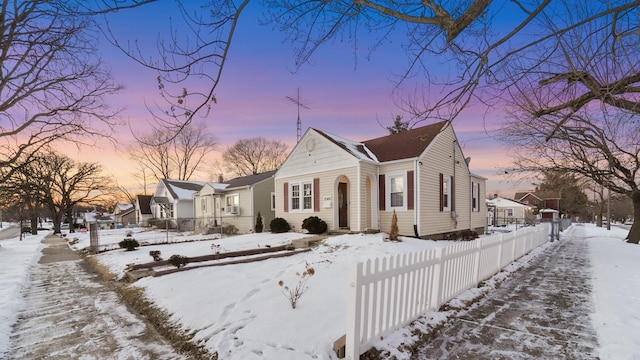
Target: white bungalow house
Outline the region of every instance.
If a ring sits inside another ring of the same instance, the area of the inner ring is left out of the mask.
[[[165,227],[174,228],[180,231],[188,231],[194,229],[194,208],[193,195],[201,189],[205,184],[205,182],[162,179],[157,185],[155,192],[150,201],[150,205],[152,216],[151,224],[158,227],[165,228]]]
[[[494,198],[485,200],[488,208],[487,217],[487,222],[489,226],[504,226],[508,224],[519,224],[521,225],[534,223],[536,221],[536,217],[535,213],[536,207],[532,205],[523,203],[518,201],[495,196]]]
[[[439,238],[451,233],[469,229],[482,233],[486,225],[486,205],[482,199],[485,192],[485,178],[471,174],[469,167],[469,158],[465,159],[450,122],[445,121],[362,142],[355,142],[311,128],[308,129],[275,175],[275,216],[285,218],[295,230],[299,230],[303,220],[310,216],[317,216],[327,222],[329,230],[369,231],[373,230],[390,231],[393,211],[397,216],[400,235],[408,236]]]
[[[265,232],[268,230],[269,224],[275,215],[273,204],[274,186],[274,178],[275,170],[263,173],[245,176],[218,183],[206,183],[194,196],[196,223],[196,229],[204,231],[215,231],[221,227],[232,225],[241,233],[249,233],[254,231],[257,217],[260,212]]]

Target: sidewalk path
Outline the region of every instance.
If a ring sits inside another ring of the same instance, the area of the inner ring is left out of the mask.
[[[142,359],[182,359],[164,339],[122,305],[114,291],[110,289],[95,275],[83,268],[84,263],[78,255],[68,248],[65,240],[53,235],[47,237],[42,241],[48,246],[43,249],[42,257],[30,276],[30,285],[25,295],[26,306],[13,330],[8,359]]]
[[[415,359],[598,359],[598,348],[596,335],[588,315],[594,311],[591,296],[589,252],[587,241],[580,237],[581,227],[576,225],[561,235],[559,244],[550,247],[533,260],[532,264],[520,270],[484,299],[447,325],[414,355]]]

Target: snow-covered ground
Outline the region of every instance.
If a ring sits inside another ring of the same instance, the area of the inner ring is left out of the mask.
[[[405,238],[399,243],[384,242],[382,234],[369,235],[343,235],[330,238],[312,251],[285,258],[272,259],[253,263],[195,269],[154,278],[143,278],[134,284],[144,288],[149,298],[171,315],[171,320],[195,333],[195,339],[225,359],[335,359],[332,343],[345,332],[347,269],[350,262],[397,253],[450,245],[444,241],[428,241]],[[635,334],[640,325],[640,273],[636,270],[640,259],[640,247],[624,242],[626,231],[615,227],[610,231],[587,224],[586,233],[591,249],[595,311],[592,317],[601,344],[601,359],[632,359],[640,353],[640,343],[635,340]],[[115,273],[122,274],[126,264],[152,261],[149,250],[160,250],[164,259],[175,254],[189,256],[212,254],[216,246],[223,252],[284,244],[306,235],[296,233],[243,235],[219,239],[211,236],[189,236],[158,232],[144,232],[133,230],[132,237],[142,243],[153,244],[130,252],[118,249],[94,255]],[[2,272],[0,278],[0,353],[6,350],[10,328],[21,305],[20,292],[27,280],[30,267],[38,261],[41,235],[30,236],[21,242],[16,239],[0,241],[0,260]],[[315,274],[308,278],[307,290],[300,299],[296,309],[292,309],[278,282],[295,287],[307,265],[314,268]],[[100,244],[106,248],[114,248],[126,235],[126,230],[100,231]],[[86,233],[67,234],[76,249],[88,247],[89,239]]]

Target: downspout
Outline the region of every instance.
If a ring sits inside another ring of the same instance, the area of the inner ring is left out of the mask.
[[[376,173],[376,178],[375,180],[378,185],[378,186],[375,193],[377,194],[376,199],[377,197],[377,202],[373,208],[377,213],[376,219],[377,223],[377,229],[381,231],[381,225],[380,227],[381,222],[380,217],[381,219],[380,200],[381,202],[380,195],[380,166],[378,163],[376,166],[377,175]]]
[[[420,202],[417,200],[420,199],[420,188],[419,184],[420,176],[420,166],[419,168],[420,162],[417,158],[414,164],[415,173],[414,171],[414,234],[416,238],[420,238],[419,234],[421,229],[419,227],[420,223],[419,218],[420,220]]]
[[[250,193],[250,228],[249,233],[253,232],[255,229],[255,222],[254,195],[254,186],[249,187]]]
[[[362,223],[361,215],[362,213],[362,201],[359,200],[362,199],[361,188],[361,161],[358,161],[357,170],[357,189],[358,199],[359,199],[356,203],[358,204],[357,211],[357,224],[358,230],[356,231],[362,231],[361,225]]]

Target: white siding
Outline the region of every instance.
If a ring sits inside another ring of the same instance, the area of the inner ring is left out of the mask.
[[[396,210],[396,214],[398,221],[398,227],[400,235],[407,236],[415,236],[414,223],[415,210],[410,210],[406,208],[406,204],[408,200],[407,188],[405,189],[405,208],[401,210]],[[414,171],[415,167],[415,161],[413,160],[382,164],[380,167],[379,175],[385,175],[385,180],[391,174],[404,174],[406,178],[408,171]],[[393,213],[393,209],[390,209],[387,199],[385,197],[385,209],[379,211],[380,223],[380,230],[389,233],[391,228],[391,221]],[[385,183],[385,196],[389,191]],[[418,205],[414,201],[414,208]]]

